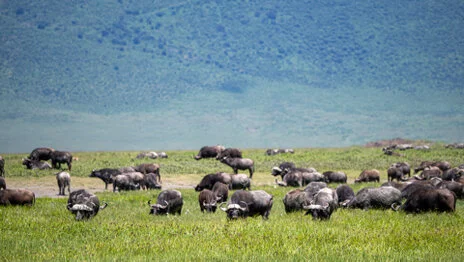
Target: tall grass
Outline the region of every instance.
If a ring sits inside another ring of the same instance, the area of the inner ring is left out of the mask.
[[[269,168],[283,160],[296,162],[298,166],[313,166],[319,170],[347,170],[351,180],[365,168],[377,168],[385,173],[385,169],[392,161],[405,160],[413,164],[424,160],[447,159],[454,167],[463,160],[463,151],[444,149],[439,145],[428,152],[406,151],[404,158],[393,158],[382,155],[380,149],[368,149],[359,147],[336,149],[299,149],[294,155],[264,156],[264,150],[244,150],[244,156],[254,159],[257,164],[257,171],[253,189],[262,189],[274,195],[274,203],[269,220],[265,221],[258,217],[229,222],[221,210],[213,214],[200,213],[197,193],[190,189],[180,189],[184,198],[184,205],[181,216],[171,216],[157,217],[149,215],[148,199],[155,199],[160,191],[106,192],[97,193],[100,199],[110,204],[90,221],[77,222],[66,208],[67,198],[38,198],[34,207],[0,207],[0,261],[73,261],[106,260],[139,261],[153,260],[172,261],[186,260],[190,261],[237,260],[244,261],[293,260],[297,261],[320,260],[340,261],[353,260],[379,260],[383,261],[402,260],[439,260],[462,261],[464,209],[463,200],[458,200],[456,213],[431,213],[412,215],[390,210],[352,210],[338,209],[328,221],[314,221],[300,212],[285,214],[282,198],[291,188],[274,187]],[[182,183],[185,179],[197,183],[203,174],[228,169],[214,160],[195,161],[192,157],[196,152],[184,151],[169,152],[169,159],[154,160],[162,165],[162,176]],[[124,166],[144,161],[133,159],[135,152],[75,152],[79,157],[71,176],[87,176],[90,169],[111,166]],[[16,162],[21,155],[4,155],[7,162],[7,177],[16,175],[19,180],[37,175],[33,172],[26,171]],[[37,174],[45,178],[54,179],[51,174],[57,171],[42,171]],[[349,183],[356,191],[365,186],[379,186],[375,183],[357,185]]]

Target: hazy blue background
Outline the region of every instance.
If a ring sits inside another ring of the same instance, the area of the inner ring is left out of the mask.
[[[222,144],[226,146],[246,148],[291,147],[335,147],[360,144],[379,139],[399,137],[462,143],[464,135],[464,1],[440,1],[345,1],[211,1],[205,0],[193,1],[134,1],[118,0],[80,1],[62,0],[46,1],[0,0],[0,152],[29,152],[37,146],[49,146],[64,150],[144,150],[197,149],[204,145]]]

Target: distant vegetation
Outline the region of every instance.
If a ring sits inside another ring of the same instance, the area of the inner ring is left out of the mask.
[[[127,150],[145,145],[144,137],[167,142],[158,146],[170,149],[182,149],[174,130],[189,130],[196,141],[189,144],[196,147],[217,138],[219,143],[225,140],[201,129],[214,129],[216,134],[232,130],[234,140],[243,139],[238,146],[342,146],[365,143],[373,140],[407,135],[414,139],[424,138],[439,141],[456,142],[463,138],[460,132],[464,125],[462,111],[464,61],[461,53],[463,29],[460,3],[456,1],[444,3],[425,1],[418,3],[389,2],[380,4],[374,1],[346,3],[342,1],[309,2],[301,1],[236,2],[206,1],[102,1],[75,2],[49,1],[38,3],[19,0],[0,4],[0,25],[2,29],[0,79],[0,116],[4,125],[18,126],[19,132],[1,131],[0,135],[6,138],[0,151],[17,152],[11,143],[32,133],[43,141],[82,150],[92,149],[89,140],[103,140],[98,135],[77,131],[78,125],[92,126],[96,123],[126,121],[131,125],[140,121],[133,115],[154,118],[136,132],[121,126],[105,134],[110,141],[126,134],[139,135],[137,140],[120,146]],[[53,128],[67,131],[70,137],[79,137],[81,148],[66,143],[63,138],[48,139],[45,123],[53,123]],[[284,134],[290,136],[288,140],[275,141]],[[157,129],[158,136],[152,135],[151,129]],[[105,142],[105,149],[111,150],[109,142]],[[30,127],[31,122],[43,128]],[[22,151],[27,145],[17,145]]]

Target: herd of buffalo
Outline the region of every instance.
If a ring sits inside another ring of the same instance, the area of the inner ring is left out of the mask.
[[[392,163],[387,171],[388,181],[379,187],[364,187],[355,194],[353,190],[347,183],[347,174],[339,171],[327,171],[320,174],[315,168],[301,168],[289,161],[272,168],[271,175],[275,177],[275,185],[297,187],[284,195],[283,202],[286,212],[304,211],[306,215],[310,215],[315,219],[327,220],[338,207],[367,209],[374,208],[400,210],[413,213],[433,211],[444,212],[455,212],[456,200],[464,197],[464,165],[453,167],[446,161],[425,161],[413,170],[415,175],[411,176],[411,166],[405,162]],[[222,172],[205,175],[194,189],[199,192],[198,199],[201,212],[215,212],[218,207],[226,213],[229,219],[259,215],[267,220],[273,205],[273,196],[263,190],[251,190],[251,181],[254,170],[254,160],[243,158],[241,150],[234,148],[226,148],[218,145],[202,147],[194,159],[214,158],[233,169],[233,174]],[[145,163],[137,166],[93,170],[89,176],[101,179],[108,190],[108,184],[113,184],[113,192],[127,190],[152,189],[162,189],[162,184],[159,164]],[[70,185],[71,177],[69,173],[63,170],[56,174],[59,195],[65,195],[66,188],[69,194],[67,208],[77,220],[88,219],[96,215],[100,209],[106,208],[107,204],[101,205],[97,196],[83,189],[71,192]],[[66,163],[69,171],[71,171],[73,158],[70,152],[55,150],[51,148],[35,148],[28,157],[22,160],[27,169],[61,168],[61,164]],[[35,201],[35,193],[24,189],[7,189],[4,177],[5,160],[0,155],[0,205],[33,205]],[[150,213],[155,215],[172,214],[181,214],[183,203],[182,193],[176,190],[164,190],[159,193],[155,204],[148,202]],[[354,183],[371,182],[380,182],[380,171],[373,169],[362,171]],[[165,153],[148,152],[139,154],[136,158],[168,158]],[[269,149],[264,154],[294,153],[293,149]],[[248,170],[250,175],[238,174],[238,170]],[[338,184],[336,188],[328,187],[332,183]],[[229,190],[235,191],[229,199]],[[51,165],[45,162],[51,160]]]

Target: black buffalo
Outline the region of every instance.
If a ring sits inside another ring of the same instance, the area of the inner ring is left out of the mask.
[[[203,189],[199,194],[199,195],[198,199],[201,212],[204,212],[206,209],[206,212],[212,213],[216,212],[217,206],[218,206],[218,202],[221,198],[216,197],[215,193],[212,191],[208,189]]]
[[[261,215],[263,219],[268,219],[273,203],[273,196],[262,190],[251,191],[239,190],[232,195],[231,199],[226,208],[221,208],[221,210],[226,211],[228,219],[233,219],[251,217]]]
[[[53,167],[47,162],[45,162],[37,160],[33,160],[26,158],[24,159],[23,160],[22,165],[25,165],[27,169],[37,169],[42,170],[46,169],[50,169]]]
[[[113,177],[113,192],[116,192],[116,188],[119,191],[134,190],[138,190],[142,188],[146,188],[145,185],[145,177],[142,173],[138,172],[133,172],[131,173],[124,173]]]
[[[55,150],[52,148],[47,147],[43,147],[41,148],[35,148],[30,154],[28,158],[32,160],[40,161],[42,160],[46,161],[51,159],[51,155]]]
[[[226,202],[228,198],[229,189],[229,185],[225,184],[221,182],[216,182],[213,186],[212,190],[216,197],[221,199],[217,201],[223,202]]]
[[[5,190],[0,190],[0,205],[27,205],[32,206],[35,202],[35,194],[31,191],[24,189],[3,189]]]
[[[374,169],[370,170],[366,170],[362,171],[358,178],[354,181],[355,183],[368,182],[380,182],[380,173],[378,170]]]
[[[331,215],[338,207],[338,198],[337,194],[335,190],[330,188],[323,188],[315,195],[313,199],[309,205],[302,207],[307,211],[305,215],[311,214],[314,219],[326,220],[330,219]]]
[[[303,210],[303,207],[309,205],[312,199],[312,195],[311,197],[309,197],[310,193],[309,193],[304,190],[298,189],[294,189],[290,191],[284,196],[283,201],[286,213],[294,212]]]
[[[402,205],[395,205],[391,207],[395,210],[403,210],[409,213],[416,213],[432,211],[443,212],[454,212],[456,205],[456,195],[448,189],[434,189],[422,188],[417,190],[407,198],[406,202]]]
[[[464,169],[459,168],[455,167],[457,168],[453,168],[446,170],[447,171],[443,172],[442,177],[443,180],[451,181],[455,181],[459,179],[464,173]]]
[[[72,167],[72,162],[73,158],[71,153],[66,151],[54,151],[52,152],[51,153],[51,157],[52,167],[56,169],[61,169],[61,164],[67,163],[68,169],[70,172]]]
[[[195,188],[195,191],[201,191],[204,189],[209,189],[211,190],[216,182],[220,182],[225,184],[230,185],[232,180],[231,175],[226,173],[221,172],[217,172],[219,173],[205,175],[200,182]]]
[[[347,176],[344,172],[338,171],[327,171],[322,174],[325,178],[325,182],[328,183],[346,183],[347,181]]]
[[[403,169],[395,166],[393,165],[392,165],[388,168],[387,173],[387,178],[389,182],[395,180],[395,178],[398,182],[402,181],[405,181],[406,179],[404,176]]]
[[[422,171],[427,167],[435,166],[439,168],[443,172],[451,168],[451,166],[449,162],[445,161],[423,161],[418,167],[414,169],[414,173],[419,173],[417,172]]]
[[[246,189],[251,190],[251,181],[249,177],[245,174],[230,174],[231,180],[230,186],[229,188],[233,190],[240,189]]]
[[[156,204],[151,205],[151,200],[147,202],[150,207],[150,211],[149,214],[158,215],[176,214],[181,215],[183,204],[183,198],[181,192],[174,190],[164,190],[158,195]]]
[[[100,210],[104,209],[107,205],[105,202],[103,206],[100,206],[100,202],[97,196],[83,189],[71,192],[68,199],[67,208],[72,214],[76,216],[75,219],[79,221],[82,220],[87,220],[97,215]]]
[[[108,186],[108,184],[112,184],[113,182],[113,177],[117,176],[117,175],[121,174],[120,170],[111,168],[102,168],[104,169],[94,170],[93,170],[89,176],[90,177],[96,177],[101,179],[105,184],[105,190],[107,190]]]
[[[56,174],[56,178],[59,190],[58,196],[59,195],[65,195],[65,190],[67,186],[68,192],[69,194],[71,191],[70,187],[71,177],[69,173],[63,171]]]
[[[162,186],[159,180],[157,175],[153,173],[149,173],[145,175],[145,185],[147,189],[161,189],[162,187]]]
[[[229,166],[233,169],[234,173],[237,174],[239,169],[240,170],[249,170],[250,178],[252,178],[254,170],[254,161],[250,159],[246,158],[237,158],[225,157],[220,160],[220,162]]]
[[[239,149],[235,148],[227,148],[225,149],[219,153],[216,157],[217,160],[221,160],[225,157],[230,158],[242,158],[242,153]]]
[[[380,187],[378,188],[368,187],[360,190],[352,200],[347,203],[342,205],[349,208],[357,208],[366,210],[370,208],[380,208],[384,209],[391,208],[392,204],[401,204],[401,191],[393,187]]]
[[[336,190],[338,198],[339,203],[341,204],[350,202],[355,196],[355,194],[352,188],[349,186],[345,184],[340,184],[342,185],[337,186]]]
[[[215,145],[217,146],[205,146],[201,148],[199,152],[194,158],[194,159],[199,160],[205,158],[216,158],[220,152],[221,153],[225,148],[224,147],[220,145]]]
[[[280,175],[284,175],[283,176],[282,182],[276,180],[276,183],[281,186],[288,186],[299,187],[304,186],[312,182],[321,182],[325,181],[325,179],[323,175],[310,169],[300,168],[293,168],[289,169],[286,169],[281,171]]]

